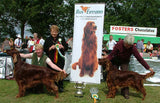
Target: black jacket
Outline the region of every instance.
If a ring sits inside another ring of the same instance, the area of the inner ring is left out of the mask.
[[[47,56],[50,58],[53,63],[55,62],[53,61],[54,59],[54,54],[56,51],[56,49],[52,50],[49,51],[49,48],[53,45],[57,44],[59,42],[58,39],[61,39],[62,40],[61,43],[64,47],[64,49],[60,49],[61,52],[64,56],[65,52],[66,50],[67,52],[68,46],[68,45],[63,37],[60,37],[59,34],[55,40],[53,40],[55,39],[51,36],[46,39],[44,45],[44,51],[45,51]],[[55,63],[58,67],[59,66],[62,70],[63,69],[65,62],[64,58],[60,56],[59,52],[58,54],[58,59],[57,63]]]

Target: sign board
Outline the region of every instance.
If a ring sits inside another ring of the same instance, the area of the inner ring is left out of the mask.
[[[71,67],[72,65],[71,74],[71,78],[70,80],[74,82],[78,82],[95,83],[100,83],[100,67],[98,64],[98,58],[101,58],[102,48],[103,33],[104,13],[105,4],[75,4],[74,19],[74,28],[73,43],[72,60]]]
[[[124,26],[110,26],[110,34],[129,34],[138,35],[141,36],[141,35],[145,36],[143,35],[147,36],[151,36],[155,37],[157,34],[157,28],[142,27],[138,27]]]

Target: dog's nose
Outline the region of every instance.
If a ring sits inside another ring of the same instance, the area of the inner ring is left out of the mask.
[[[97,26],[94,26],[94,29],[97,29]]]

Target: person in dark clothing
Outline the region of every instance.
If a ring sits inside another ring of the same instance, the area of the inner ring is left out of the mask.
[[[56,64],[56,65],[62,69],[64,68],[65,61],[64,56],[65,51],[67,51],[68,47],[68,45],[63,37],[62,37],[58,35],[59,29],[59,27],[55,25],[52,25],[50,28],[50,30],[51,36],[46,39],[44,45],[44,50],[46,53],[46,55],[50,58],[52,62]],[[61,92],[63,92],[63,81],[59,81],[57,85],[58,85],[60,93]]]
[[[29,38],[28,40],[28,36],[26,36],[23,43],[22,48],[22,49],[27,48],[28,45],[27,45]]]
[[[112,62],[112,64],[118,68],[121,67],[119,68],[123,71],[127,71],[130,69],[128,68],[129,64],[131,55],[133,54],[135,57],[146,69],[151,71],[152,73],[153,71],[153,70],[140,55],[136,47],[135,45],[134,47],[134,37],[131,35],[127,35],[124,40],[119,41],[115,46],[112,52],[111,51],[111,55],[110,53],[107,58]],[[126,87],[121,89],[121,94],[126,98],[124,99],[129,99],[129,87]]]

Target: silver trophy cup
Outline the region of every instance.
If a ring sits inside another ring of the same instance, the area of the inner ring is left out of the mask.
[[[85,86],[84,82],[76,82],[75,86],[74,86],[77,90],[75,93],[75,97],[83,97],[83,91],[82,91],[85,87]]]

